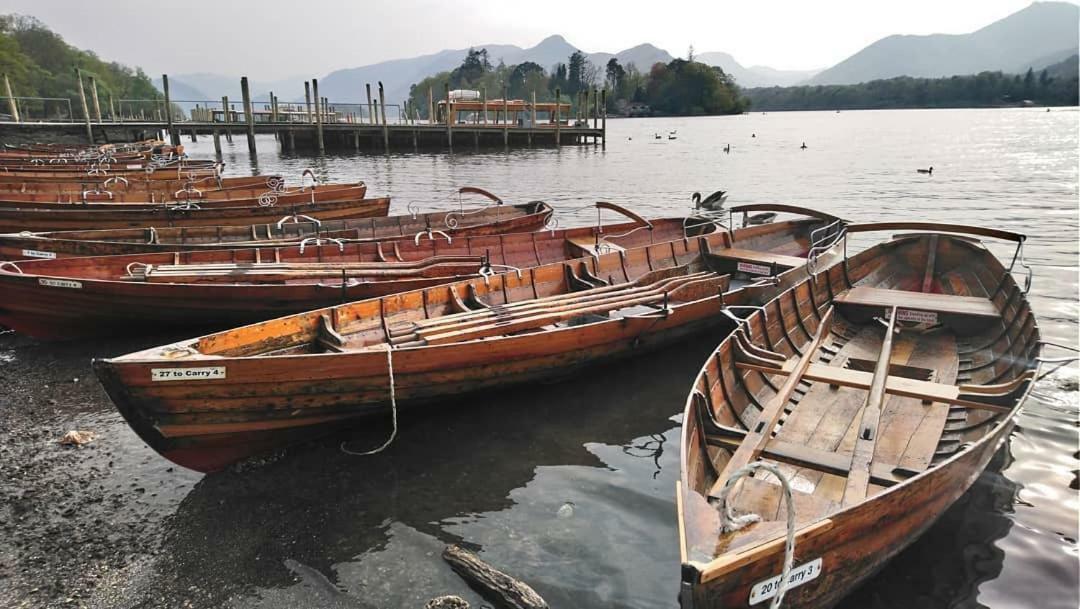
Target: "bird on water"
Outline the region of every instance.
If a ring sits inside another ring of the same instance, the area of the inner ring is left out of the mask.
[[[917,169],[917,172],[921,174],[932,174],[933,172],[933,166],[931,166],[927,169]]]
[[[804,141],[800,147],[800,149],[806,150],[808,147]]]
[[[726,200],[728,191],[718,190],[707,197],[703,200],[700,192],[694,192],[691,197],[694,204],[694,209],[704,209],[710,211],[721,211]]]

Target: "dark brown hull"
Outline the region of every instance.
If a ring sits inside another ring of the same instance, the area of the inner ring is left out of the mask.
[[[386,216],[389,205],[389,199],[364,200],[359,202],[352,201],[264,206],[228,207],[186,210],[161,207],[150,210],[116,210],[0,209],[0,232],[79,230],[88,228],[101,229],[194,226],[273,224],[284,217],[299,214],[325,220]]]
[[[0,193],[0,208],[49,209],[116,209],[122,207],[157,207],[169,201],[191,202],[202,208],[253,205],[264,203],[286,204],[298,202],[363,199],[367,191],[366,185],[361,182],[356,184],[326,184],[304,189],[292,189],[286,192],[271,191],[267,188],[240,188],[202,191],[197,189],[185,192],[182,188],[174,192],[155,194],[117,192],[57,194],[43,193]]]
[[[0,234],[0,260],[22,260],[32,258],[59,258],[224,249],[269,247],[281,244],[298,243],[301,239],[319,234],[324,237],[360,241],[413,239],[427,227],[444,227],[446,212],[426,214],[323,222],[318,225],[310,222],[286,223],[279,228],[272,225],[194,227],[173,231],[144,228],[90,231],[62,231],[29,235],[17,233]],[[552,209],[542,202],[521,206],[503,206],[513,212],[501,214],[493,207],[479,213],[475,209],[457,229],[445,228],[441,229],[452,238],[530,232],[541,229],[552,215]]]
[[[106,390],[137,433],[158,452],[184,466],[205,471],[217,469],[245,455],[285,445],[297,438],[373,415],[388,416],[391,408],[388,372],[392,365],[396,406],[405,409],[427,405],[435,408],[440,399],[577,373],[587,364],[643,353],[695,333],[729,323],[720,313],[723,304],[758,302],[804,275],[804,267],[797,266],[779,275],[779,284],[728,289],[728,276],[710,266],[725,261],[718,256],[728,247],[729,234],[716,233],[691,239],[680,239],[295,315],[94,364]],[[654,307],[636,305],[613,317],[576,318],[586,322],[536,328],[536,331],[507,333],[503,313],[529,306],[542,295],[567,294],[573,299],[578,290],[564,291],[569,276],[607,278],[607,289],[617,292],[637,278],[704,263],[701,251],[714,251],[702,280],[669,304],[666,290]],[[412,346],[394,327],[410,320],[433,321],[460,309],[454,293],[484,300],[491,309],[472,309],[485,315],[493,314],[504,321],[495,324],[497,337],[441,343],[423,341]],[[386,341],[396,345],[392,350],[359,347],[335,353],[297,352],[321,323],[331,323],[363,341]],[[774,234],[769,247],[789,244],[804,249],[803,240],[813,225],[752,227],[734,236],[744,248]],[[161,353],[180,353],[180,359],[161,359]],[[255,351],[273,352],[260,358]]]
[[[565,245],[567,238],[588,239],[595,229],[586,227],[548,232],[485,236],[460,236],[448,245],[443,239],[350,243],[342,252],[335,244],[309,245],[301,255],[296,246],[76,258],[68,260],[29,260],[0,267],[0,290],[5,295],[0,305],[0,323],[18,332],[46,340],[65,340],[170,328],[220,329],[353,301],[379,297],[478,276],[481,257],[491,254],[493,263],[522,267],[561,262],[579,255]],[[445,274],[366,280],[343,287],[339,273],[321,278],[296,276],[293,280],[260,284],[192,282],[161,283],[127,280],[128,265],[197,264],[270,261],[294,262],[371,261],[387,258],[403,263],[450,257],[470,257],[474,263],[447,265]],[[682,225],[680,218],[662,221],[672,236]],[[608,225],[608,231],[625,232],[633,225]]]

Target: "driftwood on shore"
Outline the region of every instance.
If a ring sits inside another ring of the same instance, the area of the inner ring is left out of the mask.
[[[444,560],[449,563],[452,569],[486,599],[505,609],[548,609],[548,603],[529,586],[485,563],[472,553],[457,546],[452,545],[446,547],[442,555]]]

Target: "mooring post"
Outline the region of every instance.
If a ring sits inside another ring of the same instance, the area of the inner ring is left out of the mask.
[[[278,119],[278,112],[277,99],[272,91],[269,92],[271,111],[271,122],[277,123]]]
[[[109,101],[110,117],[111,122],[117,122],[116,109],[114,103],[113,95],[110,93],[109,97]]]
[[[531,93],[530,120],[530,127],[528,137],[529,148],[533,146],[533,138],[536,125],[536,94],[534,89]]]
[[[304,84],[305,94],[306,116],[306,122],[310,124],[313,123],[312,108],[312,104],[310,88],[310,82],[305,80]]]
[[[360,133],[359,129],[353,131],[354,149],[358,152],[360,149]]]
[[[384,150],[389,153],[389,133],[385,109],[385,95],[383,83],[380,80],[378,83],[380,110],[382,125],[384,145]]]
[[[366,122],[370,124],[375,124],[375,119],[374,115],[373,108],[370,83],[365,83],[367,106],[368,119]]]
[[[95,76],[89,76],[89,81],[91,92],[91,97],[94,108],[96,120],[98,124],[102,124],[102,118],[96,81]]]
[[[80,95],[81,105],[85,119],[85,125],[88,139],[90,144],[94,144],[94,139],[92,129],[90,116],[88,108],[81,74],[81,70],[77,68],[78,89]]]
[[[311,79],[312,91],[312,95],[316,102],[315,114],[316,130],[317,148],[320,155],[325,152],[325,148],[323,132],[321,105],[320,101],[321,99],[318,92],[318,83],[317,79]]]
[[[504,148],[508,148],[508,139],[509,135],[508,131],[509,127],[508,102],[508,89],[504,84],[503,91],[503,111],[504,119],[503,130]]]
[[[14,122],[18,123],[21,122],[18,109],[7,74],[3,74],[5,91],[8,101],[9,111],[13,118]]]
[[[485,126],[488,122],[488,107],[487,100],[486,87],[482,87],[481,91],[482,93],[482,111],[483,115],[482,122]]]
[[[555,123],[555,133],[556,145],[557,147],[561,146],[561,91],[559,87],[557,87],[555,93],[555,107],[554,111]]]
[[[225,130],[225,134],[226,142],[231,143],[232,139],[231,130],[228,126],[231,122],[231,111],[229,107],[228,96],[222,96],[223,118],[223,123],[226,125]]]
[[[602,117],[601,138],[601,142],[602,150],[606,150],[606,88],[601,92],[602,102],[602,110],[603,114]]]
[[[446,114],[445,118],[447,127],[447,139],[450,150],[452,151],[453,147],[452,126],[454,119],[454,114],[450,97],[449,81],[445,85],[446,109]]]
[[[429,86],[429,94],[428,99],[429,103],[428,112],[428,124],[435,124],[435,108],[433,98],[433,88]]]
[[[212,134],[214,146],[216,161],[221,162],[223,157],[222,152],[220,137],[220,131],[217,129],[213,129]]]
[[[169,91],[168,78],[165,73],[162,76],[164,98],[165,116],[170,142],[173,146],[178,146],[180,142],[179,139],[179,133],[174,130],[173,119],[171,103]],[[80,78],[80,95],[82,92],[81,76]],[[85,98],[83,102],[85,106]]]
[[[253,111],[253,106],[250,94],[248,78],[245,76],[241,78],[241,89],[245,119],[247,140],[249,152],[253,158],[257,154],[255,137]]]

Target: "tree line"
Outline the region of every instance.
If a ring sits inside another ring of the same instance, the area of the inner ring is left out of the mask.
[[[746,93],[756,111],[804,110],[987,107],[1015,106],[1027,102],[1042,106],[1077,105],[1080,88],[1077,73],[1077,60],[1075,56],[1070,60],[1037,72],[1029,68],[1025,75],[986,71],[977,74],[937,78],[898,77],[848,85],[777,87],[748,89]]]
[[[72,100],[71,107],[75,116],[81,116],[76,68],[81,69],[84,76],[84,86],[88,85],[87,76],[95,77],[104,114],[110,96],[117,101],[121,99],[158,99],[162,97],[146,74],[140,68],[133,69],[115,62],[107,62],[99,58],[92,52],[76,49],[65,42],[63,38],[33,17],[3,14],[0,18],[0,72],[7,74],[14,97],[60,98]],[[42,101],[20,100],[19,105],[23,112],[35,118],[67,116],[68,106],[65,101]],[[7,101],[0,103],[0,112],[7,112]],[[0,97],[7,93],[0,89]]]
[[[738,114],[749,108],[748,103],[733,80],[719,68],[706,65],[692,60],[675,59],[668,63],[657,63],[644,74],[632,62],[624,66],[614,57],[602,69],[589,61],[584,53],[576,51],[564,62],[559,62],[549,70],[534,62],[528,61],[513,65],[492,64],[485,48],[469,50],[459,66],[423,79],[410,87],[409,108],[421,118],[428,118],[429,95],[437,102],[445,97],[445,88],[486,91],[488,99],[502,98],[504,87],[508,98],[530,100],[535,92],[537,101],[554,101],[557,90],[562,101],[571,103],[573,113],[578,110],[579,92],[603,89],[607,92],[606,102],[608,113],[621,113],[631,104],[644,104],[654,114],[677,115]],[[590,98],[590,106],[595,104],[594,98]]]

